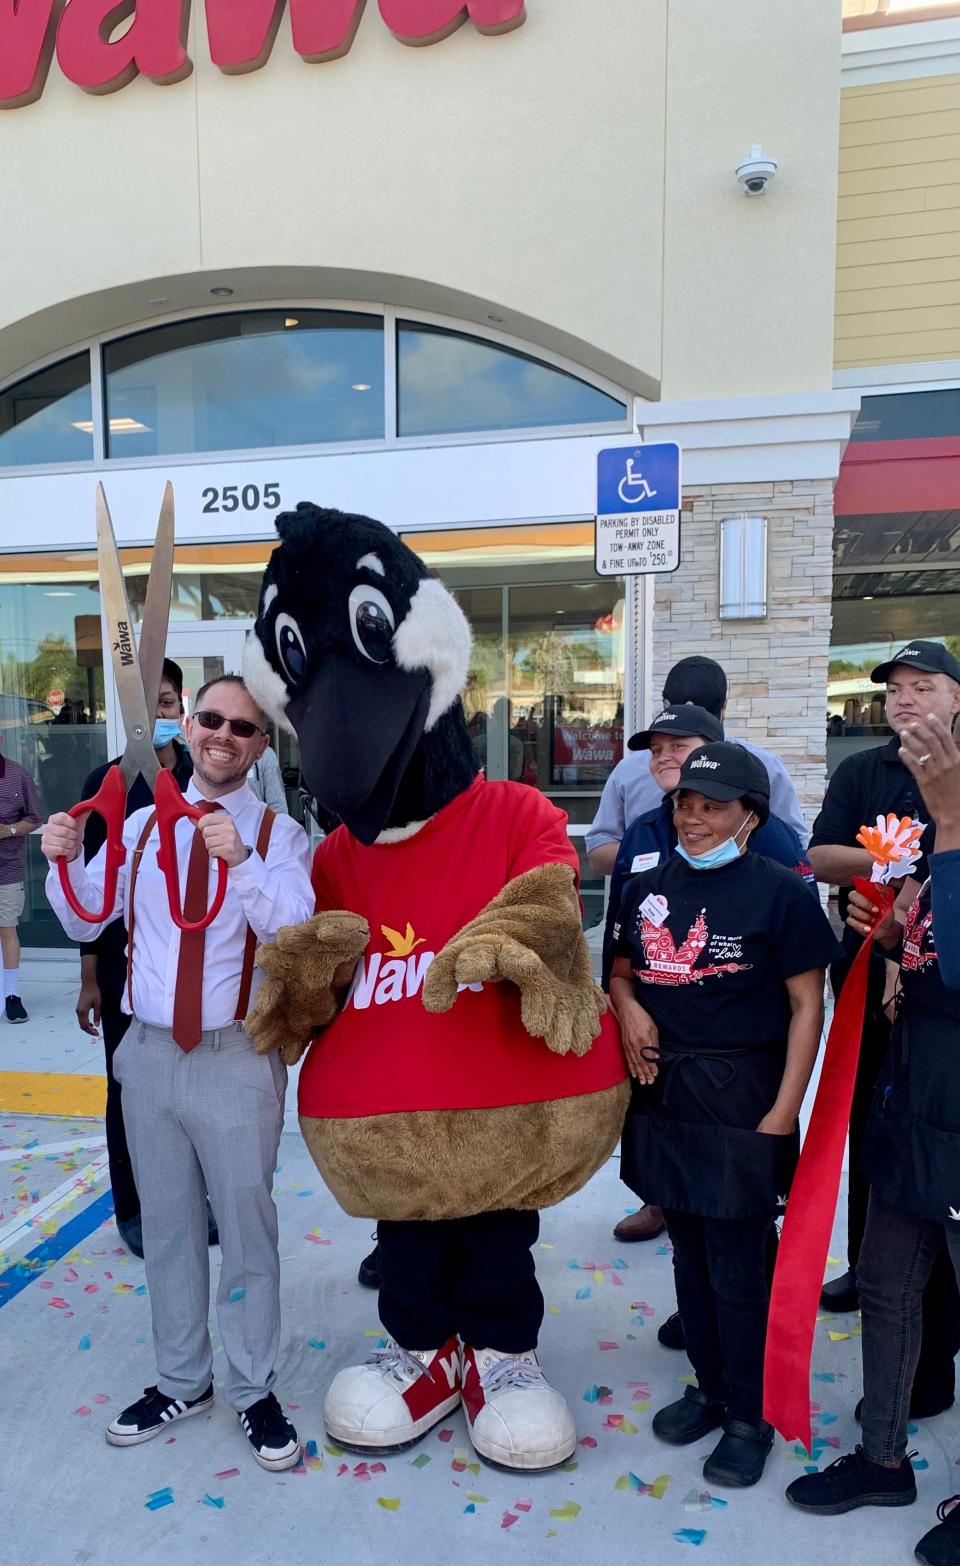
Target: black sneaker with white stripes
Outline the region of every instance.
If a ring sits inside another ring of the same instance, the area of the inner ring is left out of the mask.
[[[154,1386],[145,1389],[144,1396],[126,1409],[106,1428],[105,1435],[107,1443],[120,1446],[142,1443],[156,1437],[170,1424],[180,1419],[203,1412],[212,1405],[214,1398],[212,1383],[199,1398],[188,1401],[169,1397]]]
[[[283,1413],[273,1393],[269,1393],[249,1408],[238,1413],[239,1422],[251,1445],[255,1460],[266,1469],[276,1471],[293,1468],[300,1459],[301,1449],[297,1432]]]

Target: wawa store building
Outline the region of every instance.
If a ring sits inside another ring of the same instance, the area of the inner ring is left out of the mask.
[[[104,482],[138,612],[164,483],[174,481],[178,539],[169,651],[185,668],[188,696],[216,671],[238,669],[278,511],[304,498],[374,515],[401,533],[457,592],[476,634],[465,701],[480,765],[539,787],[566,809],[580,841],[626,738],[656,706],[665,670],[684,653],[707,652],[722,660],[731,681],[730,725],[784,754],[811,814],[824,790],[834,484],[860,397],[833,389],[832,355],[841,32],[836,0],[603,0],[183,0],[23,0],[0,9],[0,712],[3,750],[35,774],[49,810],[75,803],[87,772],[123,744],[102,629],[94,544],[94,491]],[[676,439],[685,462],[682,561],[674,575],[623,580],[597,576],[592,555],[598,449]],[[37,946],[57,943],[32,842],[24,938]],[[748,199],[734,171],[756,143],[781,164],[764,195]],[[599,918],[603,889],[586,875],[587,920]],[[296,810],[296,751],[279,737]]]

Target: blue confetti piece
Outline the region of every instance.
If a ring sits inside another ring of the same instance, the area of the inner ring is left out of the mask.
[[[671,1253],[670,1248],[666,1246],[659,1246],[656,1251],[656,1255],[661,1256],[669,1256]]]
[[[928,1460],[921,1458],[915,1458],[911,1460],[914,1472],[929,1469],[929,1464]]]
[[[215,1497],[205,1492],[203,1499],[203,1504],[216,1509],[224,1509],[225,1502],[223,1497]]]
[[[326,1348],[326,1344],[325,1340],[313,1338],[307,1340],[309,1347],[316,1350],[323,1350]]]
[[[145,1508],[153,1511],[174,1503],[174,1499],[172,1488],[166,1487],[149,1495],[145,1503]]]
[[[577,1300],[583,1300],[591,1298],[592,1289],[588,1286],[586,1286],[576,1291],[575,1298]]]
[[[674,1532],[673,1537],[679,1542],[688,1543],[695,1546],[701,1545],[706,1535],[706,1530],[689,1528],[685,1528]]]
[[[612,1266],[617,1270],[629,1270],[629,1264],[628,1264],[620,1258],[615,1258]]]
[[[807,1464],[805,1467],[805,1472],[813,1474],[820,1473],[817,1464]]]
[[[310,1189],[308,1190],[301,1190],[296,1193],[298,1198],[311,1197],[314,1195],[314,1191]]]
[[[88,1335],[81,1336],[78,1346],[78,1350],[83,1351],[90,1350],[91,1346],[91,1341]]]
[[[246,1291],[245,1287],[237,1285],[232,1287],[229,1291],[228,1298],[228,1302],[235,1303],[242,1301],[245,1297]]]
[[[583,1400],[591,1404],[599,1401],[600,1394],[598,1385],[593,1385],[584,1392],[583,1396]]]
[[[147,1295],[147,1287],[145,1284],[141,1284],[134,1289],[135,1295],[142,1296]]]
[[[918,1428],[916,1424],[912,1422],[909,1422],[907,1428],[907,1435],[913,1435],[917,1434],[917,1430]]]
[[[837,1379],[836,1374],[832,1372],[828,1373],[814,1373],[813,1379],[822,1383],[826,1383],[835,1384]]]
[[[464,1514],[476,1514],[477,1508],[474,1503],[469,1503],[464,1509]]]
[[[579,1262],[575,1260],[571,1260],[566,1263],[568,1270],[582,1270]]]
[[[816,1421],[818,1425],[828,1425],[836,1422],[839,1416],[833,1412],[827,1412],[816,1415]]]
[[[308,1458],[314,1458],[318,1456],[318,1445],[316,1440],[308,1440],[305,1445],[305,1456]]]

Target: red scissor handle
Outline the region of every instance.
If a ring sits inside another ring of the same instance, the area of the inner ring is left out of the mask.
[[[108,771],[98,792],[93,798],[80,802],[69,810],[69,816],[75,819],[88,813],[96,813],[103,819],[106,829],[106,851],[103,905],[98,912],[87,911],[79,903],[70,880],[67,859],[62,857],[57,861],[59,878],[66,901],[74,914],[87,923],[96,924],[103,922],[112,913],[116,897],[119,870],[126,858],[123,834],[127,795],[126,786],[120,767],[114,764]]]
[[[185,920],[181,904],[175,830],[177,821],[184,818],[198,823],[205,813],[185,800],[170,771],[163,769],[157,778],[154,791],[160,845],[157,854],[157,863],[165,877],[169,907],[173,922],[182,932],[193,933],[207,929],[220,912],[227,890],[228,867],[224,859],[217,860],[218,881],[213,900],[203,919],[193,922]]]

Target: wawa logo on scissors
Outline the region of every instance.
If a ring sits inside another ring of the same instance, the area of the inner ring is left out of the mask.
[[[367,1010],[371,1004],[379,1006],[389,1002],[416,998],[422,986],[426,973],[436,954],[429,950],[418,952],[417,948],[425,945],[424,939],[416,937],[412,926],[408,920],[404,934],[383,924],[380,931],[389,945],[386,953],[375,952],[360,960],[345,1004],[359,1010]],[[483,990],[482,982],[468,985],[458,985],[458,989]]]
[[[171,85],[189,76],[194,66],[186,48],[192,0],[12,0],[2,0],[0,7],[0,108],[15,108],[34,102],[42,95],[54,53],[66,78],[89,93],[106,94],[120,89],[140,74],[159,85]],[[377,0],[381,17],[400,42],[418,46],[441,41],[469,18],[482,34],[511,32],[525,21],[525,0]],[[226,74],[243,74],[259,70],[269,59],[285,8],[284,0],[204,0],[211,62]],[[290,0],[293,49],[308,63],[322,63],[348,54],[365,9],[366,0]],[[130,25],[120,34],[119,25],[130,17]]]
[[[117,622],[117,639],[113,645],[113,649],[118,655],[122,666],[132,665],[134,661],[134,651],[133,642],[128,622],[121,620]]]

